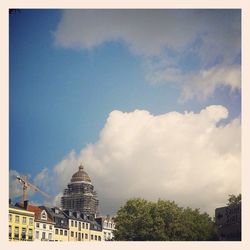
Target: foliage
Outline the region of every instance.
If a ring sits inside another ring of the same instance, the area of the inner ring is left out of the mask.
[[[229,195],[228,201],[227,205],[230,206],[237,205],[241,203],[241,194],[237,195],[238,196],[231,194],[233,195]]]
[[[158,200],[157,202],[152,202],[138,198],[128,200],[124,206],[119,209],[115,222],[116,222],[115,240],[138,241],[160,241],[167,240],[171,241],[210,240],[216,240],[216,232],[214,223],[207,213],[200,213],[199,209],[184,208],[180,207],[173,201]]]

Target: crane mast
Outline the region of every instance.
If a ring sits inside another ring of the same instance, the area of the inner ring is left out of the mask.
[[[50,196],[44,192],[39,189],[39,188],[27,181],[27,176],[16,176],[17,179],[22,185],[23,192],[22,197],[23,205],[24,203],[24,201],[27,200],[27,191],[28,187],[33,190],[40,193],[41,194],[47,198],[51,197]]]

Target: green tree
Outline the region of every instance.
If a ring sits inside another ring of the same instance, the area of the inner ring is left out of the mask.
[[[230,195],[229,196],[227,205],[230,206],[237,205],[241,203],[241,194],[237,195],[237,196],[232,194]]]
[[[157,202],[151,202],[139,198],[128,200],[124,206],[119,209],[115,222],[116,222],[115,240],[139,241],[137,240],[146,241],[144,240],[154,241],[160,241],[167,240],[171,241],[192,240],[216,240],[216,232],[214,223],[207,213],[200,213],[199,209],[184,208],[180,207],[173,201],[158,200]]]

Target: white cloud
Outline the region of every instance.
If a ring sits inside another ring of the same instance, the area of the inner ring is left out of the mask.
[[[13,170],[10,170],[9,175],[9,197],[13,199],[17,197],[21,197],[22,195],[22,189],[21,184],[17,181],[16,176],[20,176],[20,175],[17,171]]]
[[[50,188],[49,184],[50,180],[50,178],[49,169],[46,167],[42,169],[40,173],[39,173],[34,177],[33,184],[45,192],[49,192],[51,191]]]
[[[23,191],[23,187],[22,183],[19,182],[16,177],[19,176],[21,176],[22,175],[15,170],[10,170],[9,173],[9,198],[12,199],[20,198],[20,202],[22,199]],[[28,189],[27,191],[27,195],[28,199],[33,196],[34,192],[32,190]],[[30,177],[29,175],[26,177]]]
[[[239,68],[231,66],[241,51],[241,41],[240,10],[64,10],[56,31],[54,33],[54,40],[56,45],[67,48],[79,48],[91,50],[107,42],[116,41],[126,44],[132,53],[143,57],[145,64],[146,79],[152,83],[176,83],[181,89],[182,100],[186,100],[200,96],[206,98],[213,94],[216,88],[222,84],[227,85],[234,89],[240,89],[238,78],[240,72]],[[192,74],[186,74],[184,67],[181,63],[184,59],[188,65],[189,63],[188,56],[196,57],[199,62],[199,66],[196,70],[192,69]],[[216,75],[211,82],[206,74],[210,73]],[[192,95],[191,90],[194,84],[197,88]],[[233,75],[229,78],[227,74]],[[237,79],[232,79],[232,77],[237,77]]]
[[[183,77],[183,81],[187,82],[183,86],[181,95],[181,99],[184,101],[191,99],[194,97],[203,100],[210,96],[214,93],[215,89],[221,86],[228,86],[232,92],[241,88],[241,67],[236,65],[232,66],[228,66],[226,67],[222,66],[218,66],[211,68],[207,70],[201,70],[198,74],[192,75],[188,75],[185,77]]]
[[[162,53],[166,47],[178,51],[185,48],[199,37],[204,39],[206,49],[211,53],[211,48],[216,49],[217,54],[221,53],[226,54],[225,45],[228,53],[228,48],[231,53],[239,52],[240,46],[240,21],[239,12],[218,10],[213,11],[203,10],[64,10],[62,17],[54,34],[55,42],[56,45],[70,48],[75,47],[88,49],[92,49],[106,42],[120,40],[124,42],[128,45],[132,52],[145,55],[156,55]]]
[[[188,112],[183,113],[173,112],[155,116],[144,110],[137,110],[128,113],[116,110],[111,112],[95,144],[89,144],[78,153],[72,151],[53,167],[52,172],[45,168],[34,178],[34,183],[44,186],[45,183],[56,197],[44,203],[60,206],[60,197],[70,181],[71,177],[78,169],[79,165],[82,161],[90,177],[100,200],[100,209],[102,213],[115,213],[120,206],[129,198],[140,197],[151,200],[164,199],[174,200],[182,206],[189,206],[206,211],[213,215],[214,209],[225,204],[229,194],[236,194],[241,192],[241,147],[241,129],[240,120],[236,119],[225,125],[217,125],[221,120],[227,118],[228,112],[225,107],[212,105],[205,108],[198,113]],[[21,185],[14,179],[18,172],[10,170],[10,198],[21,196]]]
[[[187,112],[183,113],[173,112],[155,116],[144,110],[138,110],[128,113],[117,111],[111,112],[97,142],[86,146],[78,155],[73,151],[54,167],[54,178],[53,185],[59,187],[61,192],[69,182],[72,175],[77,169],[79,162],[83,161],[86,169],[90,176],[99,196],[101,212],[106,213],[114,213],[128,198],[139,197],[155,200],[159,198],[174,200],[180,205],[198,208],[213,214],[214,208],[225,204],[229,194],[236,194],[240,192],[241,181],[240,176],[241,169],[240,164],[240,122],[238,118],[225,125],[216,125],[220,120],[226,118],[228,114],[227,109],[222,106],[209,106],[199,113]]]
[[[63,194],[63,192],[59,192],[54,198],[50,205],[54,206],[61,207],[61,198]]]

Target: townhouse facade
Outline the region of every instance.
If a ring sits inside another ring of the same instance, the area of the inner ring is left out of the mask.
[[[67,216],[65,214],[60,208],[56,207],[52,207],[52,208],[45,206],[41,206],[42,209],[45,209],[54,222],[54,241],[58,242],[59,241],[68,241],[69,233],[69,228]]]
[[[27,211],[26,209],[20,208],[13,205],[12,205],[10,201],[9,206],[9,240],[12,241],[33,241],[34,239],[34,220],[35,216],[34,212]]]
[[[103,239],[102,229],[101,225],[94,220],[92,222],[91,220],[90,227],[90,241],[102,241]]]
[[[30,212],[33,212],[35,216],[34,219],[34,231],[35,229],[34,240],[37,241],[54,241],[54,222],[50,217],[46,211],[45,209],[40,208],[40,207],[28,204],[28,201],[25,201],[24,204],[20,203],[17,203],[16,206],[23,208]]]
[[[111,215],[107,215],[105,216],[101,216],[96,219],[102,227],[102,236],[104,241],[110,241],[114,240],[114,236],[115,226],[114,217],[110,216]]]
[[[69,241],[89,241],[90,239],[90,222],[85,214],[81,213],[82,212],[77,212],[69,210],[64,210],[64,212],[66,215],[68,219],[69,231]]]

